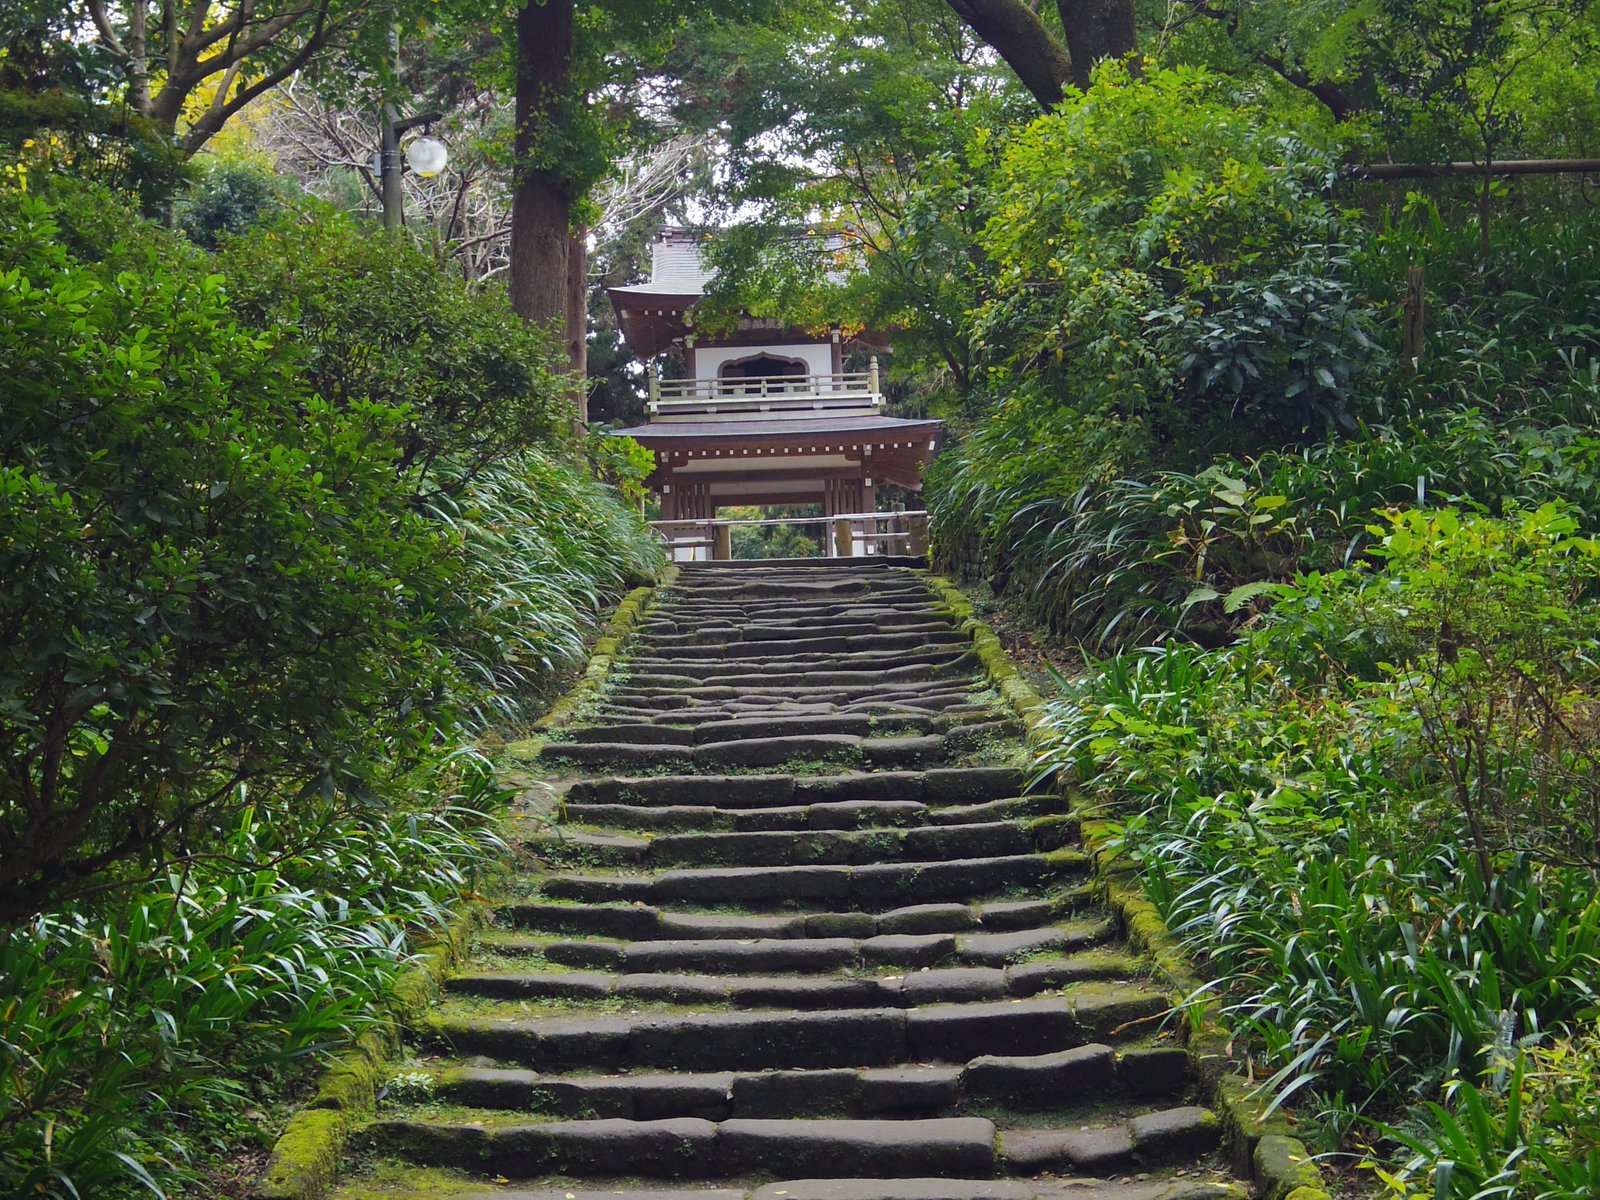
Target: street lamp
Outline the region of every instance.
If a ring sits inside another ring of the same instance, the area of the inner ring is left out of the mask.
[[[412,140],[406,151],[406,161],[412,171],[423,178],[432,178],[443,171],[448,161],[448,148],[444,143],[425,132],[423,136]]]
[[[377,159],[383,220],[385,230],[398,231],[403,223],[403,195],[400,181],[405,167],[401,160],[400,139],[404,133],[419,126],[428,127],[443,115],[436,112],[420,114],[406,120],[396,120],[393,105],[387,104],[382,108],[381,145]],[[425,131],[424,136],[414,140],[406,155],[406,161],[419,175],[430,177],[442,171],[447,161],[448,151],[444,144]]]

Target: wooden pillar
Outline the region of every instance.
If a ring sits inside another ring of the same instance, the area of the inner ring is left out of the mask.
[[[731,528],[724,524],[713,525],[713,537],[712,558],[716,561],[727,561],[732,559],[731,544]]]
[[[853,523],[848,520],[837,520],[832,523],[835,557],[852,557],[854,553],[854,546]]]

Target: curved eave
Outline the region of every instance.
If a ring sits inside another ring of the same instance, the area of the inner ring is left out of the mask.
[[[639,359],[648,360],[670,349],[676,339],[682,338],[688,330],[686,312],[701,298],[699,294],[654,291],[646,287],[615,287],[608,290],[624,339]]]

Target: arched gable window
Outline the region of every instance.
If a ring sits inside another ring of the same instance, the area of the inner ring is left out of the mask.
[[[723,363],[719,369],[719,377],[724,380],[736,380],[740,379],[805,376],[809,374],[808,365],[804,360],[780,357],[765,352],[752,356]]]

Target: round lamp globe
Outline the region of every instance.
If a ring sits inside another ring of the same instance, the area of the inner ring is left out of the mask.
[[[424,178],[431,178],[443,171],[448,161],[448,149],[443,142],[430,136],[425,135],[412,140],[406,150],[406,161],[412,171]]]

